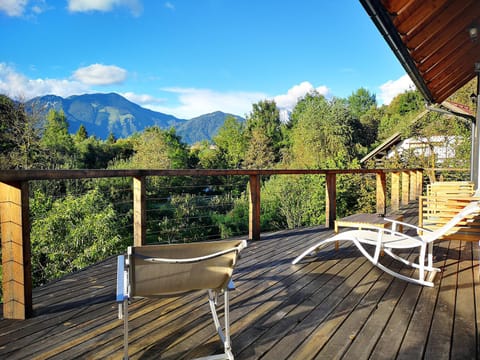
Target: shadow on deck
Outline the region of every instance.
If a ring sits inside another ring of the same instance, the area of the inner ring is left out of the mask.
[[[341,246],[337,252],[332,246],[294,266],[290,262],[304,248],[318,239],[330,236],[333,232],[322,227],[264,233],[261,241],[250,242],[234,272],[234,278],[237,289],[231,295],[232,345],[236,359],[329,359],[342,357],[348,359],[413,359],[428,358],[475,359],[479,356],[478,321],[479,308],[478,244],[441,241],[435,248],[436,262],[444,270],[435,278],[435,288],[425,288],[396,279],[373,267],[353,246]],[[34,317],[24,321],[0,319],[0,358],[17,359],[121,359],[123,342],[122,321],[118,320],[115,299],[116,258],[110,258],[85,270],[34,290]],[[132,359],[187,359],[221,352],[221,345],[214,333],[205,294],[200,291],[177,298],[134,301],[130,309],[130,355]],[[416,211],[404,213],[406,221],[416,223]]]

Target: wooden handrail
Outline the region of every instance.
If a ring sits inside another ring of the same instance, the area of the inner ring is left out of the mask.
[[[215,170],[197,169],[167,170],[128,169],[124,170],[1,170],[0,175],[0,215],[3,276],[3,314],[5,318],[24,319],[32,315],[32,292],[29,211],[29,182],[39,180],[57,180],[99,178],[131,177],[133,183],[134,235],[134,245],[141,245],[145,243],[146,233],[146,178],[157,176],[250,176],[249,240],[260,240],[260,205],[261,177],[275,175],[310,175],[317,174],[326,176],[326,226],[332,229],[336,215],[336,180],[338,174],[376,174],[377,213],[385,213],[387,196],[386,175],[391,174],[392,183],[391,190],[391,203],[394,210],[398,209],[399,200],[408,201],[421,195],[423,173],[423,169],[328,169],[269,169]],[[399,186],[400,177],[402,173],[402,187]],[[417,185],[414,184],[414,177]]]
[[[304,169],[205,169],[119,169],[115,170],[97,169],[86,169],[82,170],[0,170],[0,182],[17,182],[37,180],[58,180],[73,179],[96,178],[135,177],[160,176],[221,176],[262,175],[267,176],[276,175],[301,174],[305,175],[312,174],[370,174],[403,172],[406,169]],[[410,169],[407,171],[423,171],[423,169]]]

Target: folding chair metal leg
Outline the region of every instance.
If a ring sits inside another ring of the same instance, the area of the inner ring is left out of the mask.
[[[128,355],[128,337],[129,333],[128,324],[128,299],[126,299],[123,304],[123,308],[124,332],[124,351],[123,360],[128,360],[129,356]]]
[[[124,337],[124,352],[123,359],[126,360],[128,359],[128,295],[127,291],[128,287],[128,271],[125,262],[125,256],[121,255],[117,257],[117,260],[116,300],[118,304],[118,318],[123,319],[124,323],[123,327]]]
[[[224,354],[201,358],[202,359],[224,359],[233,360],[234,358],[231,347],[230,335],[229,314],[229,291],[227,290],[224,291],[224,325],[223,329],[219,320],[218,315],[216,308],[216,299],[217,295],[214,291],[210,290],[208,292],[208,298],[211,312],[214,324],[218,334],[224,346]]]

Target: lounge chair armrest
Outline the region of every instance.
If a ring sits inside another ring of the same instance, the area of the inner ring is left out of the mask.
[[[207,260],[221,256],[233,252],[239,253],[245,246],[247,242],[243,241],[238,246],[203,256],[191,258],[165,258],[144,256],[138,254],[134,254],[134,256],[141,258],[145,261],[156,263],[169,263],[173,264],[178,263],[192,263],[199,262]]]
[[[384,233],[386,233],[390,235],[398,236],[400,238],[408,239],[421,244],[426,242],[422,239],[423,238],[411,236],[407,234],[401,232],[386,228],[379,228],[378,231],[383,234]],[[383,245],[387,244],[386,242],[382,242]],[[395,241],[397,240],[392,240]]]
[[[403,225],[401,226],[412,228],[418,230],[416,231],[432,232],[433,230],[428,229],[424,228],[408,223],[388,218],[384,218],[384,220],[392,223],[392,225]]]

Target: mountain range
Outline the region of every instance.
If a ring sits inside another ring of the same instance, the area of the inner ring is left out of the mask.
[[[144,108],[115,93],[99,93],[70,96],[66,98],[54,95],[46,95],[29,100],[26,104],[26,109],[32,109],[41,115],[46,115],[51,108],[59,111],[63,111],[69,124],[69,132],[73,134],[77,132],[82,124],[85,128],[89,136],[93,135],[104,140],[112,133],[117,138],[125,138],[148,127],[155,126],[165,129],[173,127],[184,142],[191,144],[204,140],[211,140],[216,134],[228,116],[233,116],[239,120],[244,121],[242,117],[218,111],[213,113],[207,114],[188,120]]]

